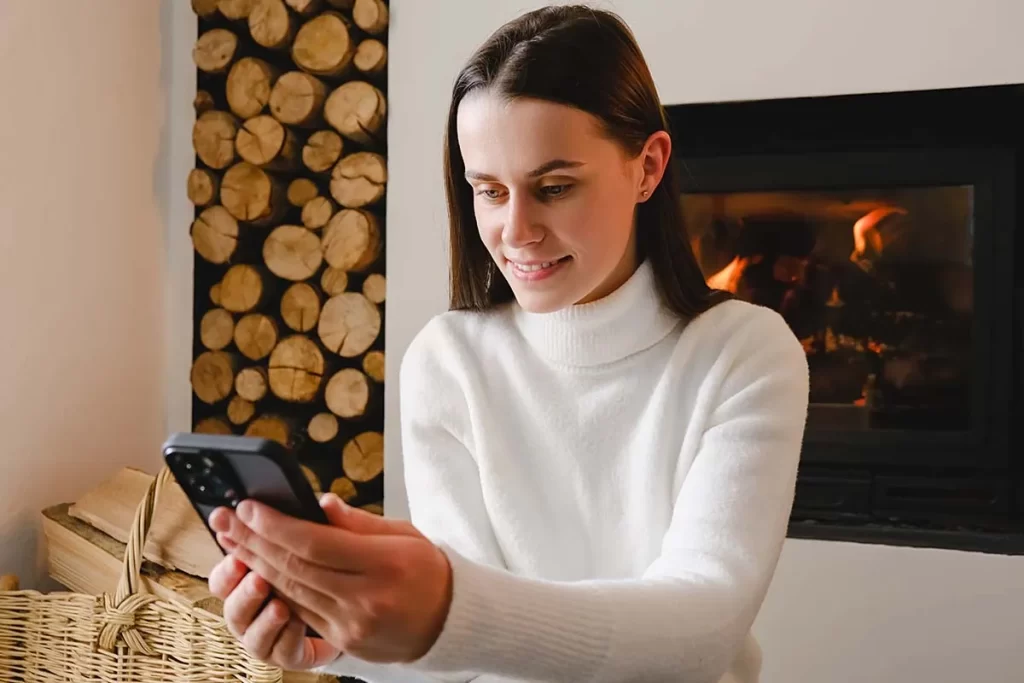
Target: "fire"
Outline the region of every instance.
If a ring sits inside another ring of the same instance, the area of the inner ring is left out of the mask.
[[[878,227],[882,220],[894,214],[906,215],[908,211],[899,207],[886,206],[874,209],[863,216],[854,223],[853,230],[854,248],[848,260],[869,271],[872,263],[880,257],[886,244],[881,232]]]
[[[707,279],[707,283],[712,288],[727,291],[736,295],[739,283],[746,269],[750,264],[750,258],[737,256],[725,267]]]

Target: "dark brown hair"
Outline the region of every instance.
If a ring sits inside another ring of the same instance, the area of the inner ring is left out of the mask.
[[[462,100],[470,93],[483,88],[508,98],[529,97],[567,105],[596,116],[608,136],[632,154],[639,154],[651,134],[670,130],[647,64],[628,26],[615,14],[582,6],[555,6],[532,11],[502,26],[477,50],[459,74],[454,86],[446,134],[444,165],[450,224],[450,309],[482,310],[513,300],[513,290],[499,273],[479,236],[475,218],[472,189],[464,180],[465,167],[457,138],[457,113]],[[637,242],[640,259],[649,259],[664,303],[682,317],[692,318],[729,296],[708,287],[689,243],[680,206],[676,166],[670,162],[661,182],[646,202],[637,205]]]

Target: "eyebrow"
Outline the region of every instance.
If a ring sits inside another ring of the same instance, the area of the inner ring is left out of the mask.
[[[535,178],[557,170],[578,168],[584,165],[584,162],[561,159],[554,159],[545,163],[528,173],[528,177]],[[466,170],[465,178],[484,181],[496,181],[496,177],[487,174],[471,170]]]

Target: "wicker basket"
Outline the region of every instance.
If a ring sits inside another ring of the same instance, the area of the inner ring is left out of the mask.
[[[33,590],[0,590],[0,683],[77,683],[85,681],[103,683],[180,683],[196,681],[215,683],[280,683],[283,671],[252,658],[227,628],[222,617],[208,611],[138,592],[144,545],[158,494],[170,474],[165,467],[154,480],[137,510],[127,545],[117,594],[92,595],[72,592],[41,593]]]

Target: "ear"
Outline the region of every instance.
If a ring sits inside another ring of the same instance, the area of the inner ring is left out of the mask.
[[[671,157],[672,149],[672,143],[669,134],[665,131],[659,131],[654,133],[648,138],[640,155],[642,170],[641,182],[638,188],[638,201],[643,202],[650,198],[661,181]]]

